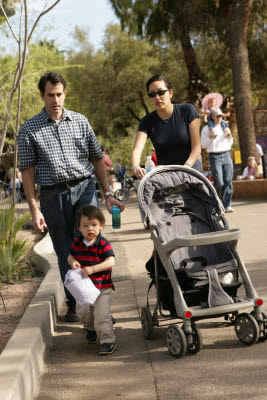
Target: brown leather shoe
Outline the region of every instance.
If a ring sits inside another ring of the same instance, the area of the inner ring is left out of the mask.
[[[68,305],[68,310],[65,316],[64,315],[64,320],[67,322],[78,322],[79,320],[79,318],[77,314],[75,309],[75,305]]]

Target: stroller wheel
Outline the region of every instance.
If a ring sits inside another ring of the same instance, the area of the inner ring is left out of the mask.
[[[129,191],[125,189],[119,189],[115,191],[114,195],[117,200],[123,201],[127,201],[129,197]]]
[[[187,349],[189,353],[195,354],[199,352],[202,348],[203,344],[203,340],[202,335],[200,330],[196,324],[192,322],[191,326],[192,328],[192,334],[189,335],[192,336],[192,341],[191,339],[189,343],[189,337],[187,337]]]
[[[257,321],[259,328],[259,341],[263,341],[267,340],[267,314],[263,311],[261,312],[263,320],[255,320]],[[250,314],[256,319],[255,317],[255,313],[253,310]]]
[[[235,325],[235,329],[238,339],[244,344],[248,346],[249,346],[257,342],[259,338],[259,328],[258,324],[256,320],[251,314],[245,313],[240,313],[236,319]]]
[[[143,307],[141,311],[141,321],[144,337],[149,340],[152,339],[153,331],[153,321],[151,313],[148,307]]]
[[[182,329],[178,326],[173,324],[168,327],[166,333],[166,343],[170,354],[178,358],[184,355],[187,349],[187,344],[186,337]]]

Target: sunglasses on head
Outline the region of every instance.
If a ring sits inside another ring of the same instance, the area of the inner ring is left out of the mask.
[[[148,97],[151,98],[157,97],[155,96],[157,95],[162,96],[169,90],[167,89],[165,90],[160,90],[157,92],[152,92],[148,93]]]

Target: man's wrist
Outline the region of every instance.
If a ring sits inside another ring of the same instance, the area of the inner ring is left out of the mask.
[[[105,198],[109,196],[113,196],[112,192],[110,191],[106,192],[105,191],[104,196]]]

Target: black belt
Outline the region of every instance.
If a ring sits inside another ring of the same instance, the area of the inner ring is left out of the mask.
[[[209,152],[209,154],[223,154],[229,151],[223,151],[221,152]]]
[[[66,186],[67,188],[71,188],[77,185],[87,179],[91,177],[89,175],[88,177],[84,177],[79,179],[69,181],[60,183],[55,183],[57,184],[51,185],[41,186],[42,189],[53,188],[60,188],[58,187]]]

